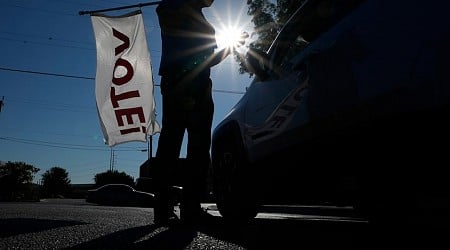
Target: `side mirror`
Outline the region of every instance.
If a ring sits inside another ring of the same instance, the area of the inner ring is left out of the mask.
[[[268,75],[267,71],[269,68],[269,59],[267,53],[258,49],[252,48],[250,48],[246,54],[245,61],[245,65],[246,67],[249,72],[255,74],[255,76],[261,80],[264,80]]]

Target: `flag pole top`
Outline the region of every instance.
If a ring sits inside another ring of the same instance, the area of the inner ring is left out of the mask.
[[[156,1],[152,2],[142,3],[137,4],[124,6],[112,8],[104,9],[89,11],[79,11],[79,15],[92,14],[96,13],[112,11],[125,9],[134,8],[140,8],[146,6],[156,5],[162,2],[160,1]]]

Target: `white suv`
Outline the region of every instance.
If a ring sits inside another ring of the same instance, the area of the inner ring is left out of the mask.
[[[261,204],[288,203],[351,205],[368,215],[379,215],[385,212],[408,215],[405,208],[430,209],[427,203],[431,198],[442,203],[439,207],[447,207],[450,202],[448,173],[443,168],[450,166],[449,132],[450,74],[450,16],[447,12],[450,4],[444,1],[337,0],[311,0],[305,2],[288,21],[266,53],[251,50],[248,54],[247,67],[255,74],[255,78],[242,98],[214,130],[212,147],[214,195],[221,215],[226,218],[247,219],[256,216]]]

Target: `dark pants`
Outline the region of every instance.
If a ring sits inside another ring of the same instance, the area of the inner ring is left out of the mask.
[[[211,132],[214,107],[211,88],[212,83],[210,78],[196,79],[192,81],[181,83],[171,80],[169,76],[161,78],[162,108],[162,128],[160,133],[156,155],[158,162],[155,174],[156,194],[155,217],[159,216],[163,217],[167,216],[167,212],[173,210],[173,208],[169,200],[169,189],[174,176],[178,174],[173,171],[182,171],[181,182],[183,189],[181,203],[181,217],[187,217],[200,210],[200,202],[205,190],[207,173],[210,163]],[[181,170],[173,169],[177,166],[183,140],[186,130],[187,132],[187,147],[186,164],[183,165]]]

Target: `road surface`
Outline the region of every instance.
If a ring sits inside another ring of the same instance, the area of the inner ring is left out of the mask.
[[[213,204],[203,204],[210,214],[215,215],[213,224],[193,229],[182,227],[156,227],[153,223],[153,208],[99,206],[87,203],[83,200],[54,199],[37,202],[0,202],[0,249],[172,249],[176,250],[187,249],[326,249],[334,248],[345,249],[380,249],[422,245],[431,250],[434,245],[446,243],[441,236],[446,236],[447,230],[438,228],[431,231],[427,229],[417,231],[406,228],[391,228],[387,226],[375,226],[363,219],[355,216],[351,208],[300,206],[288,207],[268,206],[251,222],[239,225],[225,223]]]

